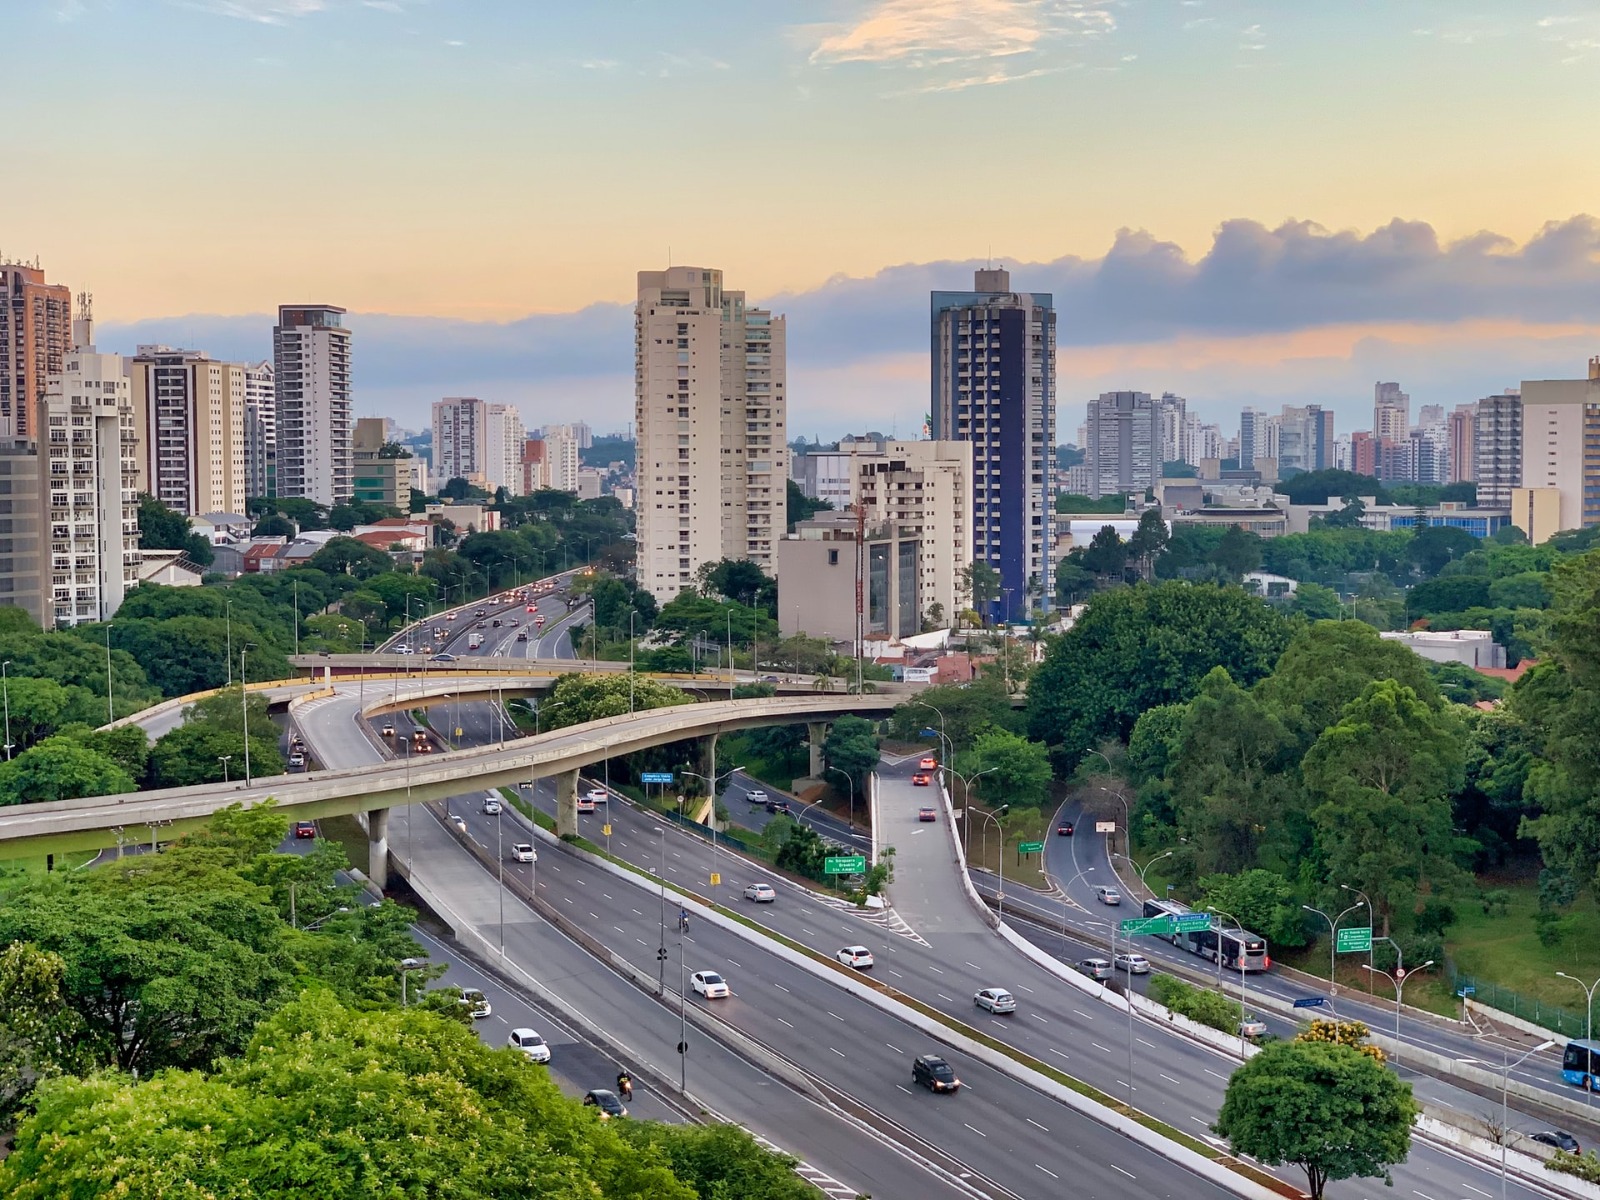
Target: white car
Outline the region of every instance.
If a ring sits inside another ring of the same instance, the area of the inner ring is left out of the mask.
[[[541,1035],[531,1028],[521,1027],[512,1030],[508,1038],[508,1045],[512,1048],[520,1050],[531,1061],[539,1063],[548,1063],[551,1058],[550,1048]]]
[[[1114,958],[1114,968],[1127,971],[1131,974],[1148,974],[1150,970],[1149,960],[1141,954],[1126,952],[1118,952]]]
[[[608,793],[604,788],[596,788],[590,790],[587,795],[587,799],[592,803],[598,804],[603,803],[607,803],[609,798]]]
[[[515,861],[519,862],[530,863],[536,862],[537,858],[536,849],[532,844],[524,843],[515,843],[512,848],[512,855]]]
[[[712,971],[697,971],[691,975],[691,984],[694,992],[709,999],[730,997],[731,993],[726,981],[719,973]]]
[[[751,789],[746,794],[746,798],[749,804],[753,806],[764,806],[768,801],[768,794],[762,789]]]
[[[500,800],[492,797],[485,799],[482,812],[487,815],[499,815],[502,811],[502,804]]]
[[[1268,1032],[1266,1023],[1257,1016],[1247,1015],[1239,1026],[1239,1035],[1243,1038],[1251,1039],[1263,1036]]]
[[[410,646],[406,645],[402,645],[394,648],[393,653],[401,655],[415,655],[415,650]]]
[[[875,960],[869,949],[858,945],[843,948],[837,952],[836,957],[839,962],[849,967],[860,970],[872,969]]]
[[[459,1003],[468,1009],[471,1017],[475,1019],[483,1019],[492,1015],[492,1006],[480,989],[469,987],[462,987]]]
[[[1103,904],[1110,906],[1121,906],[1121,895],[1114,887],[1106,886],[1096,886],[1095,891],[1096,898]]]
[[[763,883],[753,883],[744,890],[744,898],[757,903],[771,903],[775,901],[776,895],[775,889],[770,885]]]
[[[1017,1006],[1016,998],[1003,988],[986,988],[977,992],[974,997],[975,1005],[996,1014],[1015,1013]]]

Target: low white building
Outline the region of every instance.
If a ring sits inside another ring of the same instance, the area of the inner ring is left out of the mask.
[[[1456,662],[1472,668],[1506,668],[1505,648],[1494,642],[1490,631],[1483,630],[1380,632],[1380,638],[1401,642],[1423,658],[1442,663]]]

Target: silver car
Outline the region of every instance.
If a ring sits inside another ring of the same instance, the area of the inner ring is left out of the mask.
[[[1015,1013],[1017,1006],[1016,998],[1003,988],[985,988],[976,993],[974,999],[975,1005],[996,1014]]]
[[[1117,969],[1126,971],[1132,974],[1148,974],[1150,970],[1150,961],[1141,954],[1126,952],[1118,952],[1114,959],[1114,964]]]
[[[1077,965],[1078,970],[1090,978],[1102,982],[1110,980],[1113,974],[1113,968],[1111,962],[1103,958],[1090,958],[1080,961]]]
[[[1096,898],[1103,904],[1110,906],[1120,906],[1122,897],[1116,888],[1108,886],[1096,886],[1095,891]]]

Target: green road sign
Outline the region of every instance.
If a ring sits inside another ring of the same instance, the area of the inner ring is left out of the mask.
[[[1205,931],[1210,928],[1212,919],[1210,915],[1205,913],[1179,914],[1176,919],[1176,933],[1189,933]]]
[[[1336,936],[1336,953],[1366,953],[1372,950],[1372,929],[1368,927],[1346,927],[1338,930]]]
[[[1148,935],[1161,936],[1171,936],[1174,926],[1173,918],[1167,916],[1141,918],[1124,920],[1119,923],[1120,932],[1134,936]]]
[[[1040,853],[1044,848],[1044,843],[1041,841],[1023,842],[1019,844],[1018,849],[1019,853],[1023,854]]]
[[[848,856],[825,857],[824,874],[839,875],[863,874],[866,869],[866,861],[864,855]]]

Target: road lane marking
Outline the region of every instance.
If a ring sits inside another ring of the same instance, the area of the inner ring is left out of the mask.
[[[954,1003],[954,998],[947,996],[942,993],[936,993],[940,998],[948,1002]]]
[[[934,973],[943,974],[944,972],[938,968],[930,966],[927,968]]]
[[[1033,990],[1025,985],[1021,985],[1017,985],[1018,989],[1030,993],[1028,994],[1033,994]]]
[[[1041,1124],[1029,1118],[1027,1118],[1028,1123],[1033,1125],[1048,1134],[1049,1130]]]
[[[968,1123],[962,1122],[965,1126],[980,1136],[987,1138],[987,1134],[973,1126]]]
[[[1472,1185],[1463,1183],[1462,1186],[1485,1197],[1492,1199],[1491,1193],[1484,1191],[1473,1186]]]
[[[885,1043],[888,1048],[900,1054],[904,1054],[904,1051],[896,1047],[891,1044]]]
[[[1227,1077],[1210,1070],[1209,1068],[1205,1068],[1205,1073],[1225,1082],[1227,1081]]]
[[[791,1029],[796,1028],[792,1024],[783,1018],[779,1016],[777,1019]]]
[[[1113,1163],[1112,1162],[1111,1166],[1116,1170],[1123,1174],[1130,1179],[1136,1179],[1136,1176],[1130,1172]]]
[[[1068,1055],[1053,1047],[1046,1047],[1050,1052],[1058,1055],[1064,1059],[1069,1059]]]
[[[642,916],[644,915],[641,910],[633,909],[634,914]]]
[[[896,1085],[898,1089],[904,1092],[905,1094],[910,1095],[912,1094],[910,1090],[902,1085]]]
[[[772,985],[789,994],[790,990],[783,985],[775,983]]]
[[[847,1055],[833,1047],[829,1047],[831,1051],[842,1058],[848,1057]]]
[[[966,962],[965,964],[975,970],[983,970],[978,965],[970,962]]]
[[[904,978],[904,976],[900,973],[891,969],[887,969],[889,973],[893,975],[898,978]]]
[[[1113,1052],[1108,1048],[1098,1043],[1090,1042],[1094,1047],[1100,1049],[1105,1052],[1109,1053]]]
[[[845,1019],[837,1014],[835,1014],[830,1011],[826,1014],[843,1023]]]
[[[1140,1044],[1153,1049],[1157,1048],[1151,1043],[1142,1038],[1136,1038],[1135,1040]]]
[[[1073,1012],[1087,1020],[1092,1020],[1093,1018],[1090,1014],[1074,1008]]]
[[[1029,1015],[1043,1023],[1049,1023],[1048,1019],[1036,1013],[1030,1013]]]
[[[625,934],[626,931],[621,928],[622,927],[613,926],[613,929],[620,934]]]
[[[1035,1167],[1044,1173],[1048,1175],[1053,1179],[1059,1179],[1060,1177],[1055,1173],[1046,1168],[1036,1162]]]
[[[1163,1073],[1158,1073],[1158,1077],[1167,1081],[1181,1086],[1181,1082],[1174,1078]]]

